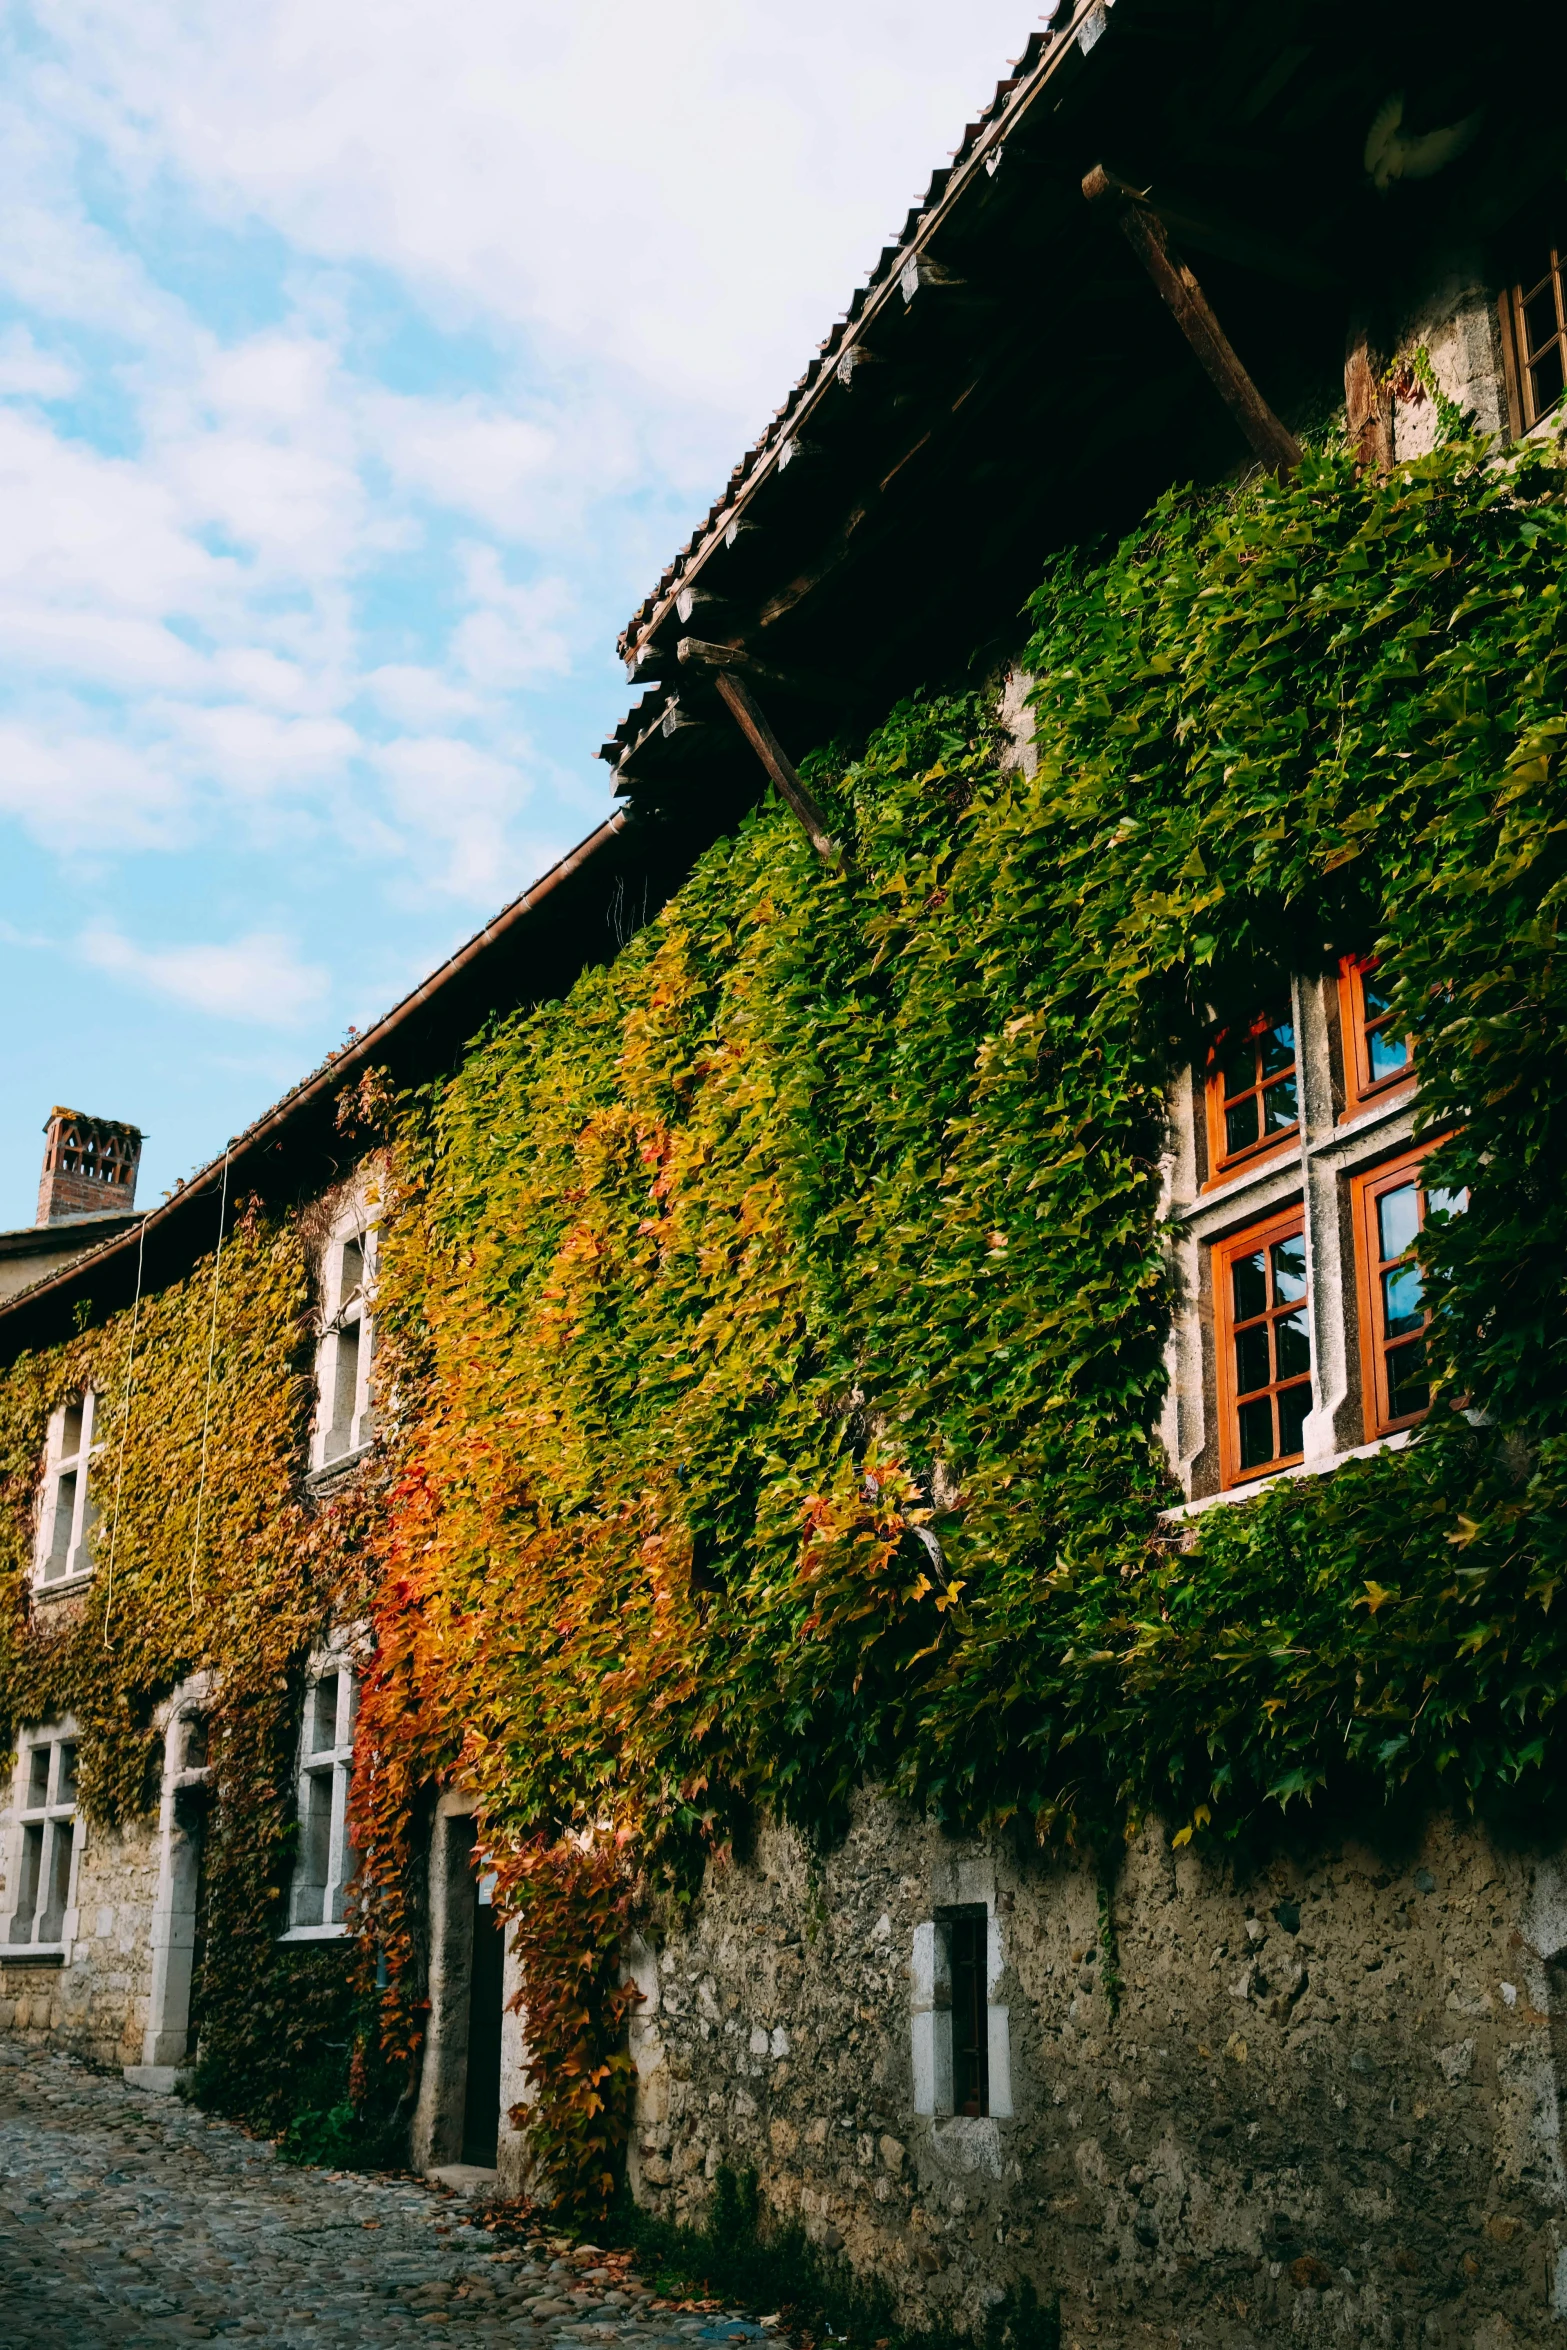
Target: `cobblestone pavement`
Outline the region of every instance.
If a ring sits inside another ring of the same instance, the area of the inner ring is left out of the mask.
[[[476,2223],[473,2204],[412,2180],[302,2170],[279,2164],[271,2147],[172,2099],[156,2097],[61,2057],[0,2040],[0,2350],[123,2350],[219,2337],[289,2350],[356,2350],[424,2341],[538,2346],[538,2350],[743,2350],[763,2336],[782,2347],[782,2336],[732,2312],[659,2302],[617,2256],[507,2244]]]

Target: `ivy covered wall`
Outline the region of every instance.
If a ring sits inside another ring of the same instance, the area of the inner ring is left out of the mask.
[[[834,873],[771,806],[714,849],[658,922],[562,1002],[494,1025],[449,1082],[399,1106],[377,1312],[394,1484],[362,1566],[353,1529],[310,1517],[296,1499],[307,1405],[298,1235],[254,1218],[227,1292],[218,1532],[193,1606],[185,1523],[153,1498],[188,1491],[190,1412],[148,1424],[142,1533],[123,1570],[138,1646],[105,1651],[93,1619],[53,1649],[23,1627],[19,1532],[0,1688],[9,1720],[68,1698],[85,1721],[89,1803],[137,1801],[151,1698],[196,1661],[224,1666],[227,1718],[254,1740],[231,1778],[233,1881],[208,1949],[230,1942],[264,1983],[288,1827],[278,1764],[303,1652],[332,1612],[369,1612],[379,1643],[362,1702],[355,1800],[369,1924],[387,1959],[384,2032],[394,2054],[419,2042],[421,1790],[459,1768],[472,1780],[527,1977],[538,2140],[563,2192],[591,2207],[613,2177],[628,2092],[616,1945],[649,1881],[680,1890],[765,1807],[830,1838],[858,1780],[877,1778],[949,1821],[1107,1853],[1151,1809],[1182,1835],[1238,1835],[1338,1794],[1518,1806],[1559,1790],[1564,1353],[1561,895],[1567,510],[1550,452],[1503,471],[1460,442],[1379,483],[1331,453],[1221,501],[1169,498],[1128,545],[1055,565],[1033,605],[1038,768],[1007,767],[982,694],[905,705],[860,754],[821,753],[811,775],[850,854]],[[1320,1481],[1291,1481],[1176,1536],[1156,1439],[1166,1299],[1156,1200],[1166,1090],[1215,1017],[1249,1010],[1291,971],[1375,946],[1394,978],[1449,1174],[1473,1207],[1431,1244],[1446,1386],[1421,1442]],[[80,1373],[74,1350],[9,1375],[9,1508],[20,1529],[49,1399]],[[194,1376],[205,1274],[157,1304],[170,1376]],[[236,2079],[285,2029],[267,1992],[222,2009]]]
[[[355,2008],[356,1950],[277,1948],[296,1813],[293,1780],[305,1660],[331,1623],[365,1612],[364,1499],[320,1510],[306,1502],[301,1477],[314,1385],[308,1254],[313,1218],[271,1218],[252,1200],[231,1213],[215,1283],[213,1260],[102,1324],[86,1308],[78,1337],[47,1355],[21,1357],[0,1385],[0,1741],[10,1748],[20,1727],[73,1715],[79,1727],[80,1806],[92,1822],[154,1824],[165,1756],[155,1710],[183,1680],[206,1668],[217,1674],[208,1738],[215,1790],[205,1856],[208,1909],[204,1979],[198,1989],[206,2092],[214,2102],[278,2128],[314,2101],[342,2095]],[[30,1604],[36,1498],[49,1414],[90,1386],[99,1398],[89,1493],[96,1517],[94,1579],[84,1598]]]
[[[382,1293],[412,1411],[364,1725],[386,1762],[360,1789],[394,1921],[412,1786],[462,1759],[542,1986],[579,1970],[539,2045],[544,2140],[564,2178],[604,2182],[625,2113],[609,1947],[641,1869],[680,1885],[762,1805],[830,1836],[856,1780],[873,1776],[956,1825],[1011,1823],[1030,1843],[1110,1849],[1151,1808],[1179,1834],[1236,1835],[1313,1796],[1536,1802],[1560,1784],[1563,1331],[1561,969],[1564,503],[1555,466],[1536,455],[1508,472],[1459,443],[1380,483],[1331,453],[1221,503],[1170,497],[1115,554],[1056,565],[1033,604],[1038,771],[1006,770],[979,695],[902,707],[859,758],[819,756],[812,776],[851,855],[831,873],[776,808],[718,847],[652,930],[560,1004],[503,1025],[407,1117]],[[1446,1384],[1418,1445],[1209,1515],[1179,1539],[1159,1519],[1172,1494],[1155,1438],[1165,1317],[1157,1199],[1165,1091],[1217,1014],[1248,1013],[1295,970],[1375,947],[1396,980],[1432,1123],[1462,1122],[1443,1161],[1474,1207],[1431,1243]],[[588,1850],[598,1930],[576,1926]]]

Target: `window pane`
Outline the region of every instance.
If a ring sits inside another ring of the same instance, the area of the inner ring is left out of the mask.
[[[65,1410],[61,1444],[61,1458],[75,1457],[80,1450],[83,1422],[83,1403],[79,1400],[68,1405]]]
[[[1536,416],[1542,414],[1554,404],[1563,389],[1563,370],[1560,344],[1553,344],[1530,368]]]
[[[43,1825],[27,1826],[23,1832],[17,1905],[11,1924],[10,1937],[13,1942],[24,1943],[32,1939],[42,1873]]]
[[[951,1989],[953,2112],[978,2117],[986,2112],[986,2036],[985,1927],[978,1918],[955,1919],[949,1927],[949,1962]]]
[[[1282,1390],[1278,1397],[1280,1432],[1280,1454],[1286,1456],[1303,1452],[1303,1425],[1311,1404],[1311,1388],[1307,1383]]]
[[[1281,1380],[1302,1375],[1309,1376],[1311,1368],[1311,1348],[1305,1313],[1301,1310],[1278,1319],[1274,1324],[1277,1367],[1275,1376]]]
[[[314,1686],[310,1693],[307,1739],[307,1751],[312,1754],[335,1747],[338,1698],[338,1676],[334,1674],[325,1677]]]
[[[1390,991],[1376,975],[1361,973],[1361,986],[1365,1019],[1368,1024],[1384,1016],[1390,1008]]]
[[[70,1821],[54,1821],[51,1826],[46,1902],[39,1924],[39,1939],[45,1942],[58,1942],[63,1935],[65,1913],[68,1901],[73,1838],[73,1829]]]
[[[341,1782],[338,1800],[342,1825],[342,1838],[339,1882],[333,1889],[331,1905],[332,1913],[331,1922],[342,1922],[346,1915],[346,1894],[358,1875],[359,1855],[349,1837],[347,1824],[348,1766],[339,1766],[338,1776]]]
[[[1531,357],[1556,336],[1558,329],[1554,288],[1548,278],[1539,290],[1524,306],[1527,349]]]
[[[1427,1215],[1453,1215],[1466,1213],[1468,1204],[1467,1188],[1454,1191],[1438,1188],[1427,1192]]]
[[[68,1565],[74,1521],[77,1479],[77,1472],[72,1471],[59,1476],[56,1487],[55,1511],[51,1535],[50,1551],[45,1570],[45,1580],[53,1580],[65,1574]]]
[[[1420,1329],[1425,1322],[1420,1267],[1410,1262],[1383,1275],[1384,1335],[1389,1338],[1398,1337]]]
[[[53,1801],[58,1805],[73,1803],[76,1795],[77,1749],[73,1743],[63,1743],[57,1748],[59,1759]]]
[[[333,1773],[329,1770],[307,1772],[302,1783],[300,1833],[291,1908],[291,1922],[297,1926],[322,1924],[330,1850]]]
[[[1260,1136],[1258,1097],[1253,1093],[1225,1110],[1225,1141],[1226,1155],[1231,1155],[1254,1144]]]
[[[1429,1383],[1426,1371],[1424,1337],[1418,1337],[1388,1350],[1386,1357],[1389,1397],[1389,1417],[1396,1418],[1427,1409],[1429,1404]]]
[[[1236,1388],[1238,1394],[1244,1395],[1269,1386],[1272,1376],[1266,1323],[1258,1323],[1237,1333],[1235,1341]]]
[[[1274,1242],[1271,1247],[1274,1294],[1274,1302],[1280,1304],[1293,1303],[1304,1298],[1306,1291],[1306,1271],[1303,1233]]]
[[[196,1769],[206,1767],[208,1754],[208,1738],[207,1723],[203,1716],[186,1717],[181,1726],[183,1745],[181,1768]]]
[[[1264,1258],[1261,1250],[1234,1258],[1231,1265],[1233,1319],[1237,1324],[1249,1321],[1265,1312],[1269,1303]]]
[[[1273,1444],[1273,1410],[1271,1398],[1265,1396],[1240,1406],[1238,1414],[1240,1463],[1242,1470],[1265,1465],[1276,1457]]]
[[[1293,1067],[1295,1059],[1295,1045],[1292,1021],[1286,1017],[1278,1020],[1264,1030],[1258,1040],[1261,1074],[1265,1077],[1272,1076],[1285,1069]]]
[[[327,1457],[332,1458],[349,1449],[352,1442],[353,1420],[358,1387],[360,1327],[356,1320],[344,1325],[337,1338],[332,1428],[326,1449]]]
[[[1383,1263],[1401,1257],[1413,1246],[1419,1227],[1418,1186],[1412,1178],[1399,1187],[1382,1194],[1377,1203],[1380,1254]]]
[[[1372,1081],[1380,1081],[1401,1071],[1409,1065],[1408,1040],[1398,1036],[1390,1028],[1372,1031],[1368,1036],[1370,1072]]]
[[[1294,1076],[1278,1081],[1267,1088],[1263,1096],[1265,1129],[1270,1134],[1288,1130],[1298,1123],[1297,1085]]]
[[[1219,1066],[1225,1099],[1247,1092],[1257,1082],[1257,1057],[1254,1039],[1247,1034],[1226,1038],[1219,1047]]]
[[[359,1240],[350,1240],[344,1244],[341,1263],[339,1303],[345,1303],[362,1284],[364,1267],[363,1245]]]
[[[51,1748],[46,1744],[34,1746],[30,1751],[27,1800],[27,1809],[44,1807],[48,1799],[48,1785]]]

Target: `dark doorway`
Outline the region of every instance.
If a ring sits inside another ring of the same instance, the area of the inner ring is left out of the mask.
[[[190,1908],[193,1912],[190,1980],[187,2019],[187,2056],[196,2057],[203,2020],[204,1975],[207,1935],[209,1789],[203,1786],[178,1789],[174,1799],[174,1821],[176,1833],[185,1839],[185,1880]],[[204,1745],[200,1764],[191,1767],[204,1767]]]
[[[467,2041],[467,2057],[461,2161],[490,2170],[496,2166],[498,2145],[503,1995],[504,1928],[493,1905],[480,1899],[475,1902]]]

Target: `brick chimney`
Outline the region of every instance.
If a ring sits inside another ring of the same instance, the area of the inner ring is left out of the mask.
[[[136,1126],[92,1117],[56,1105],[45,1128],[46,1143],[35,1224],[41,1227],[84,1215],[123,1212],[132,1208],[143,1137]]]

